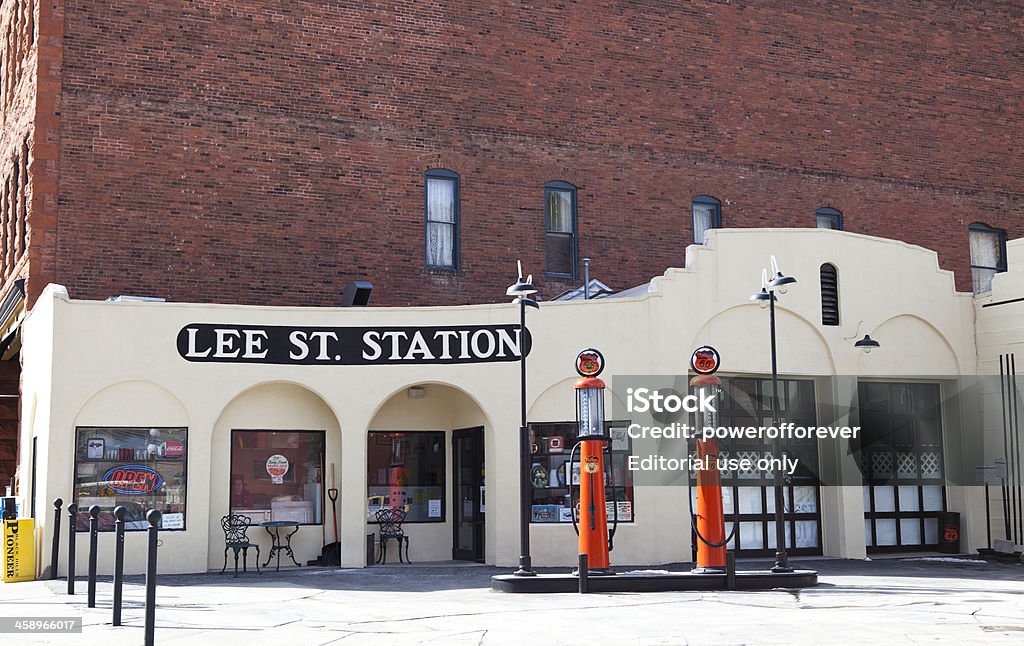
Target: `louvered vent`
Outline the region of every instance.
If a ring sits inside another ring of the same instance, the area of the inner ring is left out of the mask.
[[[821,301],[822,315],[822,324],[828,326],[839,326],[839,318],[838,287],[837,270],[832,264],[826,263],[821,265],[820,270]]]

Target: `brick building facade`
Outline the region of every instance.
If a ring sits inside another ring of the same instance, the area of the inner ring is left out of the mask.
[[[593,274],[616,289],[631,286],[682,262],[692,234],[691,199],[706,194],[722,201],[722,226],[813,226],[817,207],[837,208],[848,231],[895,238],[935,249],[962,289],[971,289],[967,225],[978,222],[1024,236],[1022,172],[1015,137],[1024,90],[1020,38],[1024,15],[1013,3],[875,3],[681,2],[541,3],[484,1],[465,3],[384,3],[187,1],[11,0],[3,4],[3,133],[0,143],[4,191],[2,267],[5,279],[26,278],[29,305],[47,282],[61,282],[79,299],[131,293],[184,301],[314,305],[336,305],[344,282],[360,278],[374,282],[373,304],[462,303],[501,300],[516,257],[533,273],[547,299],[581,282],[544,274],[544,184],[558,180],[576,186],[577,256],[594,258]],[[459,271],[426,269],[424,254],[424,172],[439,167],[459,174]]]

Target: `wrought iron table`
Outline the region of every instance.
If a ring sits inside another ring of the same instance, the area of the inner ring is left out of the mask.
[[[267,560],[262,567],[266,568],[270,561],[277,555],[276,571],[280,570],[280,551],[285,551],[288,557],[292,559],[296,566],[301,566],[295,559],[292,549],[290,545],[291,537],[298,531],[299,523],[294,521],[268,521],[259,523],[267,532],[271,536],[272,542],[272,546]],[[288,532],[285,537],[285,542],[282,546],[280,533],[281,528],[292,527],[292,531]]]

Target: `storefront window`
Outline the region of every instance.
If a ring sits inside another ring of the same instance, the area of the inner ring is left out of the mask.
[[[254,523],[285,520],[305,524],[321,524],[324,492],[323,473],[325,432],[319,431],[270,430],[233,430],[231,440],[230,513],[248,515]]]
[[[370,432],[368,436],[368,522],[376,522],[375,513],[383,507],[399,508],[407,512],[405,522],[441,522],[445,520],[445,435],[441,432]]]
[[[187,458],[187,432],[186,428],[112,427],[77,427],[76,434],[74,502],[80,507],[75,523],[76,531],[87,531],[89,527],[88,509],[93,505],[100,506],[99,527],[100,531],[113,531],[115,524],[113,510],[119,505],[128,509],[125,526],[126,531],[147,529],[149,525],[144,516],[151,509],[159,509],[163,515],[160,528],[164,530],[185,530],[185,518]]]
[[[572,447],[576,444],[578,426],[576,422],[530,423],[531,464],[530,475],[532,498],[532,523],[572,523],[572,506],[578,506],[579,491],[579,451],[573,458],[573,465],[569,464]],[[632,473],[628,468],[628,459],[631,449],[631,442],[626,431],[628,423],[605,422],[606,431],[612,439],[610,459],[605,453],[605,486],[607,517],[611,523],[617,512],[618,522],[633,522],[635,513]]]

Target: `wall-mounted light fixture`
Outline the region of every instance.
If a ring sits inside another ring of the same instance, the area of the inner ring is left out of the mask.
[[[854,347],[860,349],[866,354],[880,347],[880,343],[874,339],[866,332],[865,335],[854,343]],[[858,337],[862,324],[866,326],[865,321],[859,321],[853,336],[843,338],[848,341]]]

